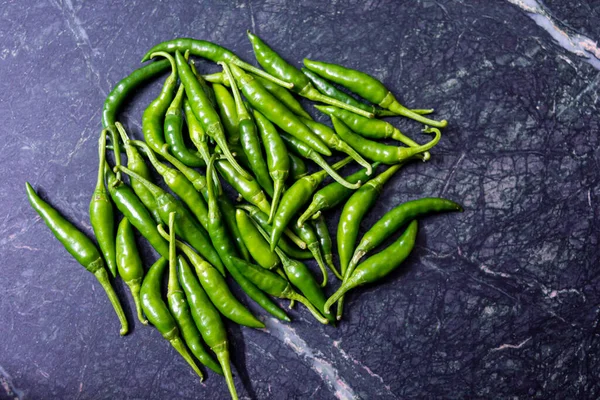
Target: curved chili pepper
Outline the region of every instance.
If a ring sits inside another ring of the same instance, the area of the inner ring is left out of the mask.
[[[115,243],[115,237],[114,214],[113,206],[106,189],[105,182],[104,168],[105,162],[106,130],[102,130],[99,138],[98,147],[99,162],[98,169],[96,186],[89,205],[89,215],[92,228],[108,269],[111,273],[113,277],[116,277],[117,271]]]
[[[320,212],[326,210],[333,208],[352,195],[354,191],[345,187],[339,183],[334,181],[316,192],[313,196],[312,201],[306,209],[298,219],[298,224],[302,225],[310,218],[316,219]],[[345,178],[348,182],[354,183],[360,181],[365,181],[368,177],[366,169],[362,169]],[[372,164],[372,170],[375,170],[379,166],[378,162]]]
[[[210,60],[216,63],[220,61],[233,64],[243,69],[261,76],[266,79],[268,79],[281,86],[291,89],[293,84],[281,80],[239,59],[234,53],[227,49],[214,43],[207,41],[188,38],[178,38],[157,44],[146,53],[142,59],[142,63],[152,58],[152,54],[158,51],[164,51],[172,53],[179,51],[182,52],[189,50],[191,54],[200,57]]]
[[[56,238],[60,241],[68,252],[88,271],[93,274],[99,282],[106,293],[120,321],[121,325],[120,334],[125,335],[128,331],[128,323],[118,298],[111,285],[109,279],[102,256],[96,247],[90,239],[62,216],[59,212],[46,202],[41,199],[29,183],[26,181],[26,189],[29,202],[33,209],[37,212]]]
[[[253,47],[255,56],[260,65],[269,73],[283,80],[293,83],[294,87],[290,89],[307,99],[337,106],[362,115],[369,118],[375,116],[371,113],[335,99],[324,95],[316,90],[308,78],[298,69],[291,65],[265,43],[257,36],[248,31],[247,32],[248,37]]]
[[[175,320],[169,311],[161,296],[161,281],[167,262],[166,258],[161,258],[151,266],[146,275],[143,281],[141,289],[141,296],[143,309],[148,319],[157,329],[166,340],[170,343],[192,368],[200,378],[201,382],[204,378],[202,373],[194,361],[185,344],[181,338],[180,333]]]
[[[294,216],[310,197],[326,176],[326,172],[322,170],[302,178],[294,183],[284,194],[281,200],[272,224],[273,228],[271,234],[271,250],[274,250],[284,230],[288,225]],[[350,162],[352,158],[348,157],[347,158],[334,164],[333,168],[340,168]]]
[[[180,286],[177,274],[177,267],[178,259],[176,250],[174,226],[175,217],[175,213],[171,213],[169,219],[169,230],[170,234],[169,238],[170,248],[168,277],[167,296],[167,304],[172,316],[176,323],[183,339],[194,356],[203,364],[218,374],[223,375],[222,369],[205,348],[201,340],[199,332],[192,317],[189,305],[186,299],[185,294]]]
[[[217,163],[217,168],[223,178],[247,201],[257,206],[264,212],[268,213],[271,207],[263,190],[255,180],[248,180],[244,178],[236,172],[227,160],[219,160]]]
[[[250,218],[243,209],[236,209],[236,220],[243,239],[253,258],[257,264],[266,269],[275,269],[279,264],[279,259],[275,253],[269,249],[269,245],[259,232]]]
[[[103,104],[102,117],[102,124],[104,129],[108,129],[111,134],[112,141],[114,142],[115,164],[120,165],[121,161],[119,156],[120,152],[120,146],[115,126],[117,113],[121,107],[125,99],[130,95],[133,90],[146,81],[160,74],[170,66],[168,60],[161,60],[144,66],[138,69],[134,70],[131,74],[119,81],[107,96]],[[115,182],[120,182],[120,173]]]
[[[313,72],[327,79],[343,86],[369,101],[395,113],[412,119],[426,125],[439,128],[443,128],[447,126],[447,120],[438,121],[427,118],[412,111],[399,103],[393,94],[379,81],[373,77],[363,72],[347,68],[339,65],[304,59],[304,65]]]
[[[289,177],[293,180],[291,181],[296,181],[308,174],[308,169],[302,158],[297,156],[292,153],[288,153],[290,166],[290,170]]]
[[[239,121],[239,129],[241,145],[249,161],[256,180],[269,196],[273,196],[274,190],[273,183],[270,178],[267,164],[263,156],[261,145],[257,132],[256,126],[250,114],[242,101],[239,91],[229,68],[226,63],[220,63],[230,83],[230,85],[236,105],[236,109]]]
[[[211,103],[212,107],[216,109],[218,107],[215,94],[213,89],[207,82],[200,73],[197,72],[196,66],[193,60],[188,63],[192,72],[198,81],[201,87],[207,96],[210,103]],[[189,51],[184,51],[184,58],[189,61]]]
[[[320,217],[313,221],[313,225],[318,238],[324,259],[327,265],[337,278],[341,280],[343,279],[341,275],[338,271],[333,261],[333,243],[328,229],[325,220],[322,216],[318,216]]]
[[[258,110],[273,123],[289,134],[301,141],[311,148],[320,153],[327,156],[331,155],[331,152],[324,142],[302,123],[299,118],[269,92],[252,76],[245,73],[234,65],[230,65],[231,71],[235,78],[239,88],[242,92],[253,108]]]
[[[274,183],[274,192],[272,198],[269,216],[269,222],[271,221],[279,204],[279,200],[284,189],[285,182],[289,174],[290,164],[290,159],[285,144],[279,135],[276,129],[271,122],[258,111],[254,109],[254,117],[264,145],[269,173]]]
[[[361,136],[354,133],[340,120],[332,116],[331,118],[336,132],[352,147],[365,157],[373,161],[381,162],[388,165],[392,165],[424,152],[430,149],[438,143],[441,137],[440,129],[434,128],[426,128],[422,132],[430,133],[434,133],[435,137],[429,143],[416,147],[400,147],[387,145],[366,139]]]
[[[413,220],[402,235],[393,243],[385,249],[371,257],[357,267],[350,277],[344,281],[340,287],[327,301],[324,308],[327,314],[330,307],[350,290],[361,285],[379,280],[387,275],[395,269],[408,257],[414,246],[416,238],[418,225],[416,220]]]
[[[182,131],[183,127],[182,106],[184,91],[184,86],[180,85],[174,98],[166,112],[164,122],[164,136],[166,141],[170,146],[171,153],[179,160],[185,164],[192,167],[204,167],[205,163],[198,153],[192,151],[185,145]]]
[[[185,88],[186,95],[193,112],[205,131],[220,147],[224,155],[236,170],[240,174],[248,179],[252,178],[237,162],[229,150],[219,115],[212,106],[208,97],[204,91],[181,53],[177,51],[175,57],[178,73],[181,81]]]
[[[321,285],[324,288],[327,284],[328,280],[328,276],[323,255],[321,251],[319,238],[316,233],[314,229],[309,224],[305,224],[301,227],[298,227],[297,224],[292,223],[291,227],[294,233],[295,233],[306,243],[309,250],[313,255],[321,271],[323,277]],[[337,276],[340,275],[334,267],[335,272],[333,273]]]
[[[140,299],[140,289],[144,273],[141,259],[136,245],[133,227],[128,219],[124,217],[119,224],[117,231],[116,242],[116,263],[118,268],[119,274],[125,283],[129,288],[133,298],[139,321],[145,325],[149,324],[143,314]]]
[[[224,127],[228,137],[228,142],[231,144],[239,143],[239,121],[234,100],[232,94],[221,84],[214,83],[213,87],[220,116]]]

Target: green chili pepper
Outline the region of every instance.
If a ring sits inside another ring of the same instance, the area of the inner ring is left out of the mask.
[[[180,333],[175,320],[161,297],[161,281],[167,262],[166,258],[161,258],[154,263],[148,271],[143,281],[141,289],[141,294],[143,310],[150,322],[154,325],[164,338],[170,342],[170,343],[192,368],[203,381],[203,374],[197,366],[181,338]]]
[[[291,82],[294,86],[291,90],[308,99],[337,106],[368,117],[372,118],[373,114],[356,107],[354,107],[338,100],[324,95],[315,89],[311,82],[301,71],[284,60],[280,55],[275,52],[257,36],[248,31],[247,33],[254,50],[255,56],[260,65],[269,73],[283,80]]]
[[[329,268],[334,274],[337,278],[341,280],[342,278],[333,261],[333,245],[331,237],[324,218],[320,215],[319,218],[315,219],[313,223],[321,248],[324,260]]]
[[[308,174],[308,169],[302,158],[297,156],[292,153],[288,153],[290,166],[290,172],[289,177],[294,181],[296,181]]]
[[[105,179],[104,170],[105,160],[106,130],[102,130],[98,144],[99,163],[96,186],[89,205],[89,210],[90,222],[102,253],[107,267],[114,278],[117,273],[115,241],[114,210],[105,185]]]
[[[238,86],[254,109],[256,109],[260,112],[273,123],[311,148],[318,152],[327,156],[331,155],[331,152],[324,142],[302,123],[299,118],[262,86],[255,78],[250,75],[245,73],[234,65],[230,65],[230,69],[236,80]]]
[[[310,197],[326,176],[326,171],[323,170],[304,177],[294,183],[284,194],[279,205],[277,212],[273,221],[273,229],[271,233],[271,250],[274,250],[284,230],[288,225],[294,216]],[[333,168],[340,168],[350,162],[352,158],[349,157],[335,164]]]
[[[162,221],[168,224],[168,216],[170,212],[176,212],[176,223],[175,227],[176,233],[198,251],[213,265],[224,275],[224,266],[218,254],[211,244],[210,239],[202,227],[195,220],[195,219],[182,203],[169,193],[126,168],[121,166],[121,171],[137,179],[147,187],[155,198],[157,202]]]
[[[251,254],[253,259],[262,267],[268,269],[275,269],[279,264],[279,259],[275,253],[269,249],[269,245],[258,231],[249,216],[241,209],[237,209],[236,214],[236,220],[244,241]]]
[[[292,223],[291,226],[293,231],[306,243],[309,250],[313,255],[321,271],[323,278],[321,285],[324,288],[327,284],[328,280],[328,276],[323,255],[321,252],[319,237],[317,235],[315,231],[309,224],[305,224],[301,227],[298,227],[296,223]],[[333,273],[337,276],[340,275],[334,267],[335,272]]]
[[[130,290],[133,298],[139,321],[146,326],[148,322],[143,314],[140,299],[140,289],[144,273],[141,259],[136,245],[133,227],[127,218],[123,217],[118,227],[116,239],[116,261],[119,273],[121,277]]]
[[[335,302],[342,298],[343,295],[353,288],[367,283],[371,283],[381,279],[398,267],[408,256],[414,247],[417,231],[417,221],[413,220],[402,235],[393,243],[388,247],[379,253],[371,257],[357,267],[350,277],[344,281],[340,287],[327,301],[325,305],[325,312],[328,313],[331,306]]]
[[[399,103],[391,92],[379,81],[373,77],[365,73],[338,65],[304,59],[304,65],[310,70],[323,77],[343,86],[369,101],[395,113],[412,119],[427,125],[439,128],[443,128],[448,125],[446,120],[436,121],[415,113],[410,110]]]
[[[191,54],[200,57],[216,62],[223,61],[237,66],[243,69],[261,76],[266,79],[268,79],[281,86],[291,89],[293,84],[281,80],[269,74],[262,70],[242,61],[231,51],[223,47],[208,41],[186,38],[178,38],[157,44],[143,56],[142,63],[153,57],[152,54],[158,51],[165,51],[173,53],[177,51],[182,52],[189,50]]]
[[[207,96],[210,103],[211,103],[212,107],[216,109],[218,107],[215,94],[213,89],[203,77],[201,74],[199,74],[196,68],[195,62],[192,60],[189,64],[191,70],[194,75],[198,81],[201,87]],[[188,60],[189,58],[189,49],[184,54],[185,59]]]
[[[430,149],[438,143],[441,137],[440,129],[434,128],[427,128],[422,131],[428,133],[434,133],[435,137],[429,143],[416,147],[400,147],[387,145],[366,139],[354,133],[340,120],[332,116],[331,118],[336,131],[348,144],[354,148],[365,157],[373,161],[381,162],[388,165],[392,165],[424,152]]]
[[[321,214],[319,212],[333,208],[352,195],[354,191],[343,186],[339,183],[334,181],[316,192],[313,196],[311,203],[298,219],[298,224],[303,225],[309,218],[318,219],[315,217]],[[354,183],[360,181],[365,181],[368,177],[366,169],[362,169],[344,179],[349,182]],[[372,165],[372,170],[376,169],[380,163],[377,162]]]
[[[221,84],[214,83],[213,87],[219,111],[223,125],[228,136],[228,142],[231,144],[239,143],[239,122],[234,99],[230,92]]]
[[[248,180],[239,175],[227,160],[219,160],[217,163],[218,170],[223,178],[247,201],[257,206],[264,212],[268,213],[271,207],[263,190],[255,180]]]
[[[128,323],[118,298],[111,285],[109,279],[102,256],[96,247],[90,239],[62,216],[57,210],[41,199],[29,183],[26,181],[26,189],[29,202],[32,207],[40,216],[56,238],[60,241],[68,252],[87,270],[93,274],[99,282],[106,293],[120,321],[121,325],[120,334],[125,335],[128,331]]]

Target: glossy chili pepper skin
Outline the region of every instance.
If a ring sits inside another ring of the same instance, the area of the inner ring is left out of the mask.
[[[233,96],[224,85],[214,83],[213,87],[220,116],[227,135],[228,143],[239,143],[239,121]]]
[[[325,220],[322,216],[318,216],[320,217],[313,221],[313,225],[319,241],[324,260],[327,265],[337,278],[341,280],[343,278],[335,266],[333,259],[333,243]]]
[[[322,140],[315,135],[301,122],[297,116],[278,100],[259,83],[255,78],[250,75],[245,73],[234,65],[230,65],[231,69],[239,88],[253,108],[262,113],[266,118],[286,132],[304,143],[311,148],[328,157],[332,153]]]
[[[103,259],[93,242],[84,234],[68,221],[56,210],[50,205],[40,198],[30,184],[26,181],[26,189],[29,202],[33,209],[37,212],[56,238],[60,241],[68,252],[85,268],[94,275],[101,285],[106,293],[121,323],[120,335],[125,335],[128,331],[128,324],[119,300],[110,283]]]
[[[308,169],[305,163],[301,158],[297,156],[292,153],[288,153],[289,158],[290,170],[289,177],[294,182],[307,175],[308,173]]]
[[[164,120],[164,134],[165,140],[170,146],[169,150],[173,155],[187,166],[196,167],[201,167],[205,166],[205,162],[197,153],[190,150],[185,144],[183,136],[183,124],[182,107],[184,91],[183,85],[180,85],[175,97],[166,112]]]
[[[305,223],[309,218],[318,219],[314,217],[321,211],[332,209],[352,195],[354,191],[343,186],[337,182],[333,182],[319,190],[314,194],[311,202],[304,212],[298,219],[298,223],[301,225]],[[345,178],[348,182],[355,183],[359,181],[365,182],[368,178],[367,171],[366,169],[362,169]],[[372,166],[372,170],[374,170],[378,167],[379,163],[374,163]]]
[[[184,342],[181,338],[179,329],[175,320],[171,314],[167,306],[162,299],[161,294],[161,282],[164,271],[168,264],[167,259],[161,258],[151,266],[146,275],[143,281],[141,289],[141,295],[143,310],[151,324],[154,325],[161,334],[177,351],[195,371],[202,381],[204,376],[195,363]]]
[[[218,374],[223,375],[222,369],[205,348],[202,342],[200,334],[192,317],[189,305],[179,282],[177,271],[178,258],[173,227],[174,221],[174,215],[172,212],[169,222],[169,229],[170,235],[169,240],[170,246],[169,265],[167,295],[167,303],[172,316],[176,322],[182,337],[192,354],[203,364]],[[186,260],[180,259],[178,263],[183,264]]]
[[[203,77],[203,76],[197,72],[194,60],[189,63],[191,70],[195,76],[199,83],[201,87],[207,96],[213,108],[217,108],[216,96],[213,89]],[[189,56],[187,51],[183,54],[187,61]]]
[[[400,147],[387,145],[366,139],[350,130],[343,122],[335,117],[331,117],[333,123],[337,133],[352,147],[365,157],[373,161],[380,162],[389,165],[393,165],[412,157],[427,151],[437,144],[441,137],[440,131],[436,128],[428,128],[423,131],[435,133],[435,137],[427,144],[416,147]]]
[[[400,104],[393,95],[380,81],[365,73],[338,65],[304,59],[304,65],[313,72],[327,79],[343,86],[369,101],[395,113],[412,119],[429,126],[443,128],[448,125],[446,120],[438,121],[432,120],[414,112]]]
[[[245,211],[238,209],[236,212],[236,220],[243,239],[253,258],[257,264],[266,269],[275,269],[279,264],[279,259],[275,253],[271,251],[268,243],[262,236],[250,218]]]
[[[104,129],[101,133],[98,144],[98,153],[99,157],[98,172],[96,186],[89,205],[89,213],[91,225],[104,258],[106,266],[114,278],[117,273],[115,242],[115,234],[114,213],[113,206],[106,188],[104,170],[105,160],[106,132]]]
[[[369,258],[359,265],[349,278],[345,280],[335,294],[330,297],[325,305],[325,312],[328,312],[330,307],[346,293],[353,288],[368,283],[373,283],[383,278],[398,267],[407,258],[414,247],[416,238],[418,225],[416,220],[413,220],[401,236],[393,243],[385,249]]]
[[[143,314],[140,297],[140,290],[144,272],[141,259],[135,241],[133,226],[125,216],[119,224],[117,231],[116,242],[116,261],[119,273],[124,282],[129,288],[133,298],[139,321],[146,326],[148,322]]]
[[[321,271],[323,279],[322,280],[321,286],[324,287],[327,285],[328,280],[328,276],[324,258],[321,250],[319,238],[316,233],[316,232],[310,224],[305,224],[301,227],[298,227],[296,223],[292,223],[291,227],[294,233],[295,233],[304,241],[305,241],[309,250],[313,255]],[[340,274],[336,270],[334,275],[339,276]]]
[[[227,160],[220,160],[216,162],[217,168],[223,178],[247,201],[257,206],[264,212],[268,213],[271,207],[264,192],[258,183],[254,180],[247,180],[240,175],[235,170]]]

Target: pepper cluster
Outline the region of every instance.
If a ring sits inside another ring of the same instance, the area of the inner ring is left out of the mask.
[[[228,274],[254,302],[279,320],[291,321],[271,297],[302,303],[323,325],[336,322],[330,308],[337,304],[337,320],[342,317],[344,295],[353,288],[382,279],[408,258],[417,238],[417,220],[433,213],[463,210],[459,204],[442,198],[423,198],[400,204],[382,217],[357,242],[361,221],[380,195],[383,187],[408,161],[430,159],[429,150],[436,145],[447,122],[428,119],[431,109],[406,109],[383,84],[370,75],[338,65],[305,59],[302,71],[289,64],[258,37],[247,32],[261,70],[242,61],[234,53],[211,42],[182,38],[157,44],[142,59],[155,59],[119,82],[105,100],[102,116],[103,129],[98,142],[99,161],[97,183],[90,205],[90,218],[99,248],[40,197],[27,182],[28,201],[70,253],[99,280],[121,321],[121,335],[128,333],[128,323],[108,276],[120,276],[130,288],[140,322],[153,324],[202,378],[194,358],[226,379],[232,398],[237,399],[230,364],[227,334],[222,317],[251,328],[265,327],[232,293],[225,278]],[[171,69],[160,93],[145,110],[142,119],[143,140],[132,140],[116,118],[128,95],[145,82]],[[405,116],[426,125],[424,132],[435,135],[429,143],[418,144],[381,117]],[[322,212],[343,205],[336,236],[340,268],[334,264],[332,241]],[[145,272],[136,245],[134,228],[146,239],[161,257]],[[331,118],[333,128],[314,120],[293,94],[321,103],[315,107]],[[201,76],[189,55],[205,58],[221,65],[223,72]],[[342,284],[328,300],[322,288],[328,284],[328,268]],[[337,171],[354,161],[364,168],[343,178]],[[237,206],[223,192],[221,178],[239,194]],[[315,259],[322,276],[320,283],[302,260]],[[403,229],[401,235],[385,248],[361,262],[364,257]],[[334,150],[348,156],[332,165],[326,159]],[[161,283],[166,269],[168,273],[167,302],[162,300]],[[169,190],[156,185],[149,164]],[[114,168],[106,161],[106,149],[114,151]],[[372,175],[381,163],[389,166],[382,174]],[[114,206],[123,216],[116,230]],[[317,165],[317,171],[309,174],[306,159]],[[380,143],[381,138],[400,142],[406,146]],[[339,86],[372,103],[361,102]],[[328,175],[335,181],[319,188]],[[121,147],[126,154],[127,165],[121,163]],[[129,184],[124,183],[122,174],[129,176]],[[205,175],[197,169],[206,166]]]

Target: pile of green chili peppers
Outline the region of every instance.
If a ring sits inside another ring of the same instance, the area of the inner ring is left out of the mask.
[[[241,60],[233,52],[209,41],[181,38],[160,43],[148,51],[142,61],[154,60],[121,80],[109,94],[103,106],[102,130],[98,140],[98,176],[88,211],[97,245],[26,184],[30,204],[74,258],[98,279],[120,319],[122,336],[128,333],[128,323],[110,279],[120,276],[130,291],[141,324],[152,323],[203,380],[197,361],[225,378],[233,400],[237,398],[230,362],[229,342],[223,318],[254,329],[265,326],[231,290],[225,278],[229,275],[248,297],[276,318],[289,323],[290,319],[274,298],[285,299],[304,305],[319,323],[333,324],[342,317],[344,295],[356,287],[381,280],[402,264],[416,244],[419,219],[435,213],[463,210],[459,204],[443,198],[421,198],[403,203],[388,211],[359,238],[364,217],[373,208],[384,187],[397,172],[413,160],[428,161],[446,123],[426,117],[432,110],[405,108],[382,83],[370,75],[335,64],[305,59],[301,70],[288,63],[257,36],[247,32],[261,70]],[[146,108],[142,118],[142,140],[132,140],[116,117],[127,99],[139,86],[166,72],[170,72],[156,98]],[[434,135],[427,144],[419,144],[381,117],[406,117],[425,125],[423,132]],[[159,259],[146,270],[136,244],[135,230],[157,251]],[[337,228],[337,266],[325,216],[328,209],[342,209]],[[190,55],[219,63],[223,72],[200,76]],[[315,107],[331,120],[332,127],[313,119],[298,100],[297,95],[318,103]],[[325,295],[329,272],[341,283],[329,298]],[[319,279],[303,261],[314,259],[319,269]],[[362,167],[349,174],[338,172],[354,163]],[[336,152],[345,157],[334,163],[325,159]],[[163,278],[168,280],[166,302],[161,291]],[[112,149],[114,162],[109,166],[107,151]],[[238,192],[234,202],[225,192]],[[381,164],[389,166],[382,172],[376,173]],[[126,163],[121,162],[122,150],[126,155]],[[116,211],[123,216],[116,224]],[[323,186],[328,176],[334,180]]]

